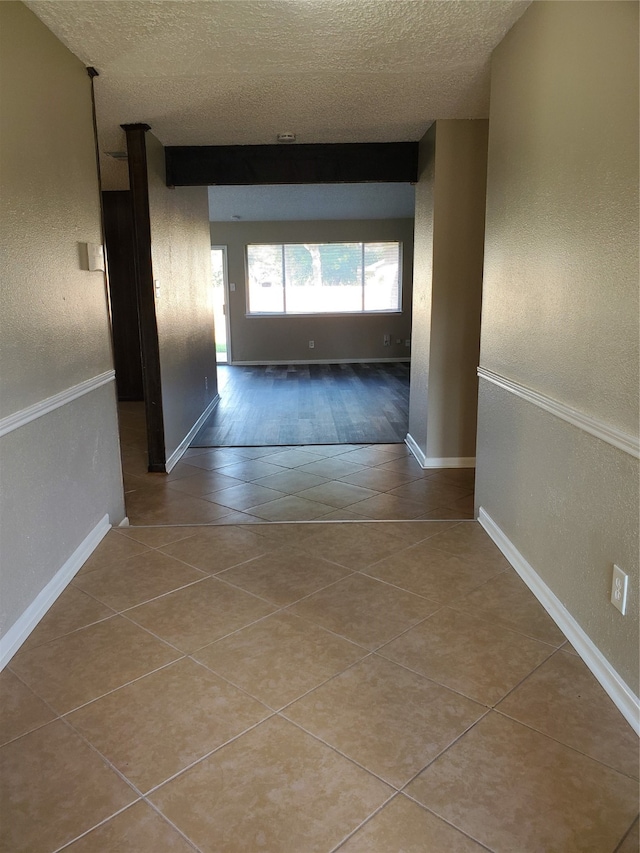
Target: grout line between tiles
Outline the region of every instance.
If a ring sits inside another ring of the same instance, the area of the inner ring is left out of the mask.
[[[227,740],[165,779],[161,782],[153,786],[142,795],[145,800],[154,794],[161,788],[173,781],[227,746],[233,743],[245,735],[277,716],[275,711]]]
[[[54,849],[51,853],[59,853],[64,850],[69,848],[74,843],[90,834],[94,830],[106,824],[116,817],[130,809],[137,803],[141,802],[143,798],[138,796],[138,799],[110,815],[73,838],[61,846]]]
[[[595,762],[632,781],[638,784],[639,780],[638,777],[634,777],[614,766],[585,752],[577,747],[562,740],[546,732],[542,731],[531,724],[508,714],[497,707],[493,707],[492,710],[499,715],[540,735],[590,760]]]
[[[391,801],[402,795],[397,791],[396,791],[367,817],[354,829],[341,839],[341,841],[328,852],[331,853],[336,853],[351,838],[361,829],[367,824],[384,808],[391,803]]]
[[[624,834],[619,843],[615,848],[614,853],[620,853],[622,846],[633,829],[635,824],[640,819],[640,815],[637,815],[633,820],[630,826]]]

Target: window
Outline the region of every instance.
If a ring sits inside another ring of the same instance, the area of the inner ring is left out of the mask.
[[[248,296],[248,314],[317,314],[381,312],[399,312],[401,308],[401,244],[396,242],[362,243],[335,243],[247,245]]]

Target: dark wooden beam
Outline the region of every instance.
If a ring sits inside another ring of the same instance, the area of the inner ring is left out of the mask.
[[[153,472],[166,472],[166,465],[159,346],[155,307],[151,247],[151,235],[148,180],[145,133],[151,128],[145,124],[122,125],[126,135],[133,224],[135,277],[139,319],[148,448],[148,469]]]
[[[397,142],[391,143],[314,144],[251,145],[243,146],[177,146],[165,148],[167,186],[294,184],[386,182],[416,182],[418,171],[418,142]]]

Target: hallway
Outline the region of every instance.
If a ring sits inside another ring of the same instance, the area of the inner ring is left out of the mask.
[[[119,408],[121,449],[127,513],[131,524],[211,523],[234,524],[265,521],[455,519],[473,518],[474,469],[422,469],[405,444],[272,446],[254,447],[190,448],[169,475],[149,474],[146,470],[144,411],[142,403],[120,403]]]
[[[0,826],[0,850],[15,853],[92,853],[190,851],[206,853],[325,853],[480,852],[634,853],[638,850],[636,741],[633,732],[538,603],[476,522],[423,522],[124,528],[110,532],[2,675],[1,780],[14,817]]]

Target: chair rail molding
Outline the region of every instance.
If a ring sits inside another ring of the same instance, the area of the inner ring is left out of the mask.
[[[12,414],[0,419],[0,437],[5,435],[103,386],[115,380],[115,370],[109,370],[62,391]]]
[[[478,377],[495,385],[528,402],[623,451],[640,460],[640,437],[624,432],[600,419],[586,414],[563,403],[482,367],[478,367],[477,372]]]

